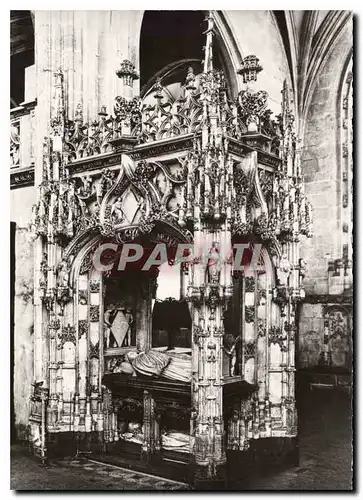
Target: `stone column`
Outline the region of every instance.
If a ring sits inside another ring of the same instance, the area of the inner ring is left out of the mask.
[[[226,470],[226,461],[224,435],[223,410],[222,361],[222,340],[223,332],[221,304],[214,304],[215,290],[210,289],[205,301],[195,308],[193,327],[193,339],[198,341],[198,356],[199,364],[197,386],[198,387],[196,429],[195,434],[195,488],[200,489],[216,489],[224,485]]]
[[[153,399],[151,394],[146,390],[144,390],[143,397],[143,404],[144,414],[143,418],[144,432],[144,439],[142,447],[142,451],[146,460],[148,460],[155,451],[155,403]]]
[[[52,72],[50,36],[51,19],[51,15],[49,11],[36,11],[35,16],[35,30],[36,36],[35,40],[36,84],[37,105],[35,119],[36,136],[34,156],[35,162],[35,186],[38,186],[43,180],[43,138],[49,135],[51,92]],[[47,343],[44,336],[44,325],[46,325],[44,309],[40,294],[39,285],[41,277],[41,264],[45,249],[41,238],[39,236],[34,243],[34,378],[37,382],[41,380],[48,382],[47,364],[45,359],[48,355],[47,348]],[[38,191],[38,200],[40,194]]]
[[[223,381],[222,368],[223,364],[222,347],[224,330],[223,321],[223,311],[232,292],[232,276],[230,265],[221,257],[221,264],[220,271],[208,269],[209,259],[205,258],[194,266],[193,273],[193,284],[190,299],[193,303],[193,351],[197,350],[198,354],[197,371],[194,375],[192,392],[193,396],[192,406],[196,408],[195,431],[195,487],[202,490],[223,488],[226,476],[226,461],[223,413]],[[230,235],[226,227],[222,227],[213,234],[199,230],[195,231],[195,241],[207,244],[218,244],[222,250],[226,241],[230,241]]]
[[[137,296],[136,315],[136,344],[138,352],[146,351],[151,348],[151,331],[152,327],[151,302],[152,297],[151,288],[151,279],[147,276],[141,276],[139,281],[140,285]],[[140,273],[141,275],[147,273]]]

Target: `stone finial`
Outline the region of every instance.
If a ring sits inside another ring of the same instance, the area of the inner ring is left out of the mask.
[[[132,87],[133,85],[133,81],[139,79],[139,76],[135,68],[134,64],[130,61],[125,59],[121,62],[120,66],[121,66],[119,70],[116,71],[116,75],[120,78],[124,79],[123,80],[124,85],[126,85]]]
[[[83,122],[83,108],[81,103],[78,103],[75,110],[75,121]]]
[[[159,77],[157,77],[154,85],[152,89],[154,93],[155,98],[160,99],[162,99],[163,95],[162,94],[164,88],[161,83],[161,78]]]
[[[102,117],[106,117],[107,115],[107,107],[105,105],[101,105],[100,111],[99,111],[98,115]]]
[[[192,67],[190,67],[189,66],[185,85],[188,90],[194,90],[196,89],[195,82],[196,76],[195,78],[194,72]]]
[[[254,55],[249,55],[242,60],[241,68],[238,70],[238,74],[241,74],[243,78],[243,82],[246,84],[253,81],[257,81],[257,77],[258,73],[262,71],[263,69],[259,62],[259,59]]]

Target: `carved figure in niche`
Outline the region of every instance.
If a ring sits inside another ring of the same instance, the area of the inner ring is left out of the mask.
[[[262,116],[260,120],[261,124],[261,128],[264,133],[272,137],[277,134],[276,133],[276,132],[272,118],[273,113],[270,109],[266,109]]]
[[[46,252],[43,252],[43,255],[42,260],[40,264],[40,269],[43,274],[44,274],[49,270],[48,267],[48,257]]]
[[[87,198],[88,197],[92,194],[92,183],[93,181],[91,176],[89,175],[87,175],[81,178],[83,185],[83,186],[78,189],[78,193],[77,193],[79,196]]]
[[[96,201],[91,212],[90,207],[86,207],[87,214],[87,218],[89,218],[91,226],[92,225],[97,226],[99,220],[100,208],[100,207],[97,201]]]
[[[20,138],[19,136],[20,124],[19,122],[16,124],[11,124],[10,133],[10,138],[11,152],[10,156],[12,161],[11,162],[11,166],[16,166],[19,162],[19,150]]]
[[[277,278],[278,284],[283,286],[287,286],[288,282],[288,280],[291,270],[291,266],[288,258],[286,253],[284,253],[281,258],[280,261],[279,266],[277,269]]]
[[[62,287],[68,287],[69,281],[69,274],[67,261],[63,260],[59,263],[57,273],[58,282],[58,285]]]
[[[160,173],[156,179],[156,184],[162,196],[163,201],[164,200],[166,195],[169,193],[167,189],[167,182],[166,177],[164,173]]]
[[[97,218],[99,216],[100,212],[100,205],[97,201],[94,206],[94,216]]]
[[[115,305],[111,304],[109,307],[105,312],[104,315],[104,329],[106,344],[106,348],[111,347],[111,332],[112,322],[114,318]]]
[[[124,320],[127,328],[126,333],[125,341],[127,346],[131,346],[131,329],[133,322],[133,317],[132,310],[129,308],[124,311]]]
[[[102,176],[101,177],[97,182],[96,181],[95,187],[97,203],[100,205],[103,197],[105,182]]]
[[[230,359],[229,368],[229,375],[233,377],[236,373],[236,365],[237,357],[236,348],[237,344],[241,339],[241,335],[236,338],[231,334],[227,334],[224,339],[225,346],[223,346],[223,348],[224,352],[228,355]]]
[[[299,261],[299,285],[302,286],[302,281],[304,278],[306,274],[306,268],[307,264],[305,260],[306,259],[300,258]]]
[[[19,148],[14,148],[11,150],[10,159],[10,167],[13,167],[18,165],[19,163],[20,154],[19,153]]]
[[[115,176],[114,172],[113,172],[106,168],[103,172],[100,178],[96,183],[95,188],[97,201],[100,206],[106,190],[112,185],[113,180]]]
[[[209,257],[207,263],[206,274],[207,272],[207,282],[213,284],[219,284],[222,264],[221,262],[221,258],[219,244],[218,242],[213,242],[210,250],[209,251]]]
[[[122,201],[121,197],[118,197],[111,207],[111,217],[117,222],[121,222],[125,219],[125,215],[122,209]]]

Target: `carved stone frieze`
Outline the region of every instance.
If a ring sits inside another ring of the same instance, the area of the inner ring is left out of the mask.
[[[121,163],[121,154],[109,154],[107,155],[94,158],[81,158],[75,162],[67,164],[66,167],[70,174],[71,175],[79,174],[83,172],[90,172],[95,170],[99,170],[105,168],[112,167]]]
[[[26,186],[30,186],[34,185],[34,168],[32,167],[21,171],[17,170],[14,172],[10,172],[10,188],[13,189],[22,187]]]
[[[91,269],[92,265],[92,260],[93,252],[91,251],[90,250],[84,258],[80,267],[80,274],[83,274],[87,272]]]

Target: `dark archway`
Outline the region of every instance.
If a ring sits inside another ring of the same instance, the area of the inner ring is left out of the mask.
[[[154,74],[169,64],[182,59],[193,58],[202,61],[203,57],[203,52],[204,38],[203,33],[204,29],[204,14],[200,11],[145,11],[142,24],[140,40],[140,64],[141,86],[142,88]]]
[[[141,94],[143,95],[150,86],[156,74],[162,78],[162,84],[166,85],[176,82],[184,81],[186,74],[187,67],[192,66],[196,74],[201,73],[204,54],[205,36],[204,32],[208,26],[205,20],[205,12],[201,11],[145,11],[142,24],[140,38],[140,62]],[[224,67],[218,43],[214,43],[214,67],[220,69]],[[171,67],[175,70],[170,71]]]
[[[33,23],[30,11],[10,11],[10,52],[11,56],[10,63],[11,78],[10,88],[11,90],[10,99],[11,109],[18,106],[25,100],[25,68],[34,64],[34,30]]]

